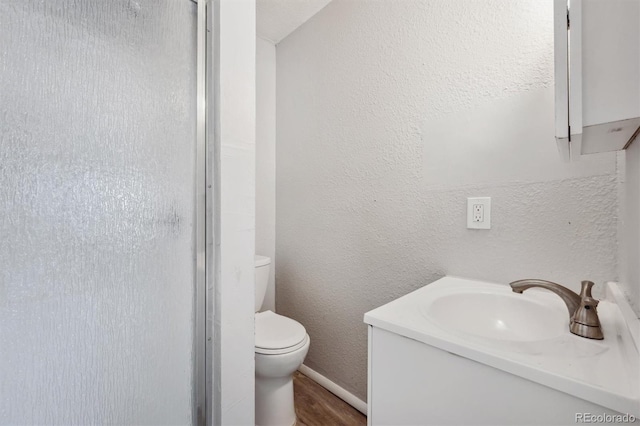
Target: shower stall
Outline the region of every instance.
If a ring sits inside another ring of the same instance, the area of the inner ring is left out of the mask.
[[[206,296],[207,257],[205,253],[206,164],[210,163],[206,140],[206,0],[0,0],[0,424],[206,424],[212,348],[207,346],[206,326],[212,303]]]

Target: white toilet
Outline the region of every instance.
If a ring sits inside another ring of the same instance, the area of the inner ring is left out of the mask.
[[[277,314],[271,311],[258,312],[263,302],[268,282],[271,259],[267,257],[256,255],[255,260],[256,277],[255,312],[255,421],[258,426],[291,426],[296,424],[296,416],[294,408],[293,389],[293,374],[302,363],[309,349],[310,339],[304,327],[297,321]]]

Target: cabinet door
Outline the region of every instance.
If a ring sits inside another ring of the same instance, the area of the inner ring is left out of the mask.
[[[569,135],[569,58],[568,7],[567,0],[554,0],[554,66],[555,88],[555,135],[558,143],[566,145],[568,153]]]
[[[593,413],[615,415],[623,414],[583,399],[467,358],[376,327],[370,327],[369,342],[369,375],[368,418],[369,426],[390,425],[400,426],[431,425],[497,425],[574,424],[576,413]]]
[[[580,1],[572,0],[571,4],[581,5],[582,41],[582,61],[583,127],[640,117],[640,0],[584,0]]]
[[[640,0],[555,0],[555,58],[556,88],[556,138],[570,147],[572,157],[592,153],[624,149],[633,141],[640,125]]]

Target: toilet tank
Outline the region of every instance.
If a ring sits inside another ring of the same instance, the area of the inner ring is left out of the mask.
[[[265,256],[255,255],[255,312],[259,311],[263,303],[269,279],[269,275],[271,260],[270,258]]]

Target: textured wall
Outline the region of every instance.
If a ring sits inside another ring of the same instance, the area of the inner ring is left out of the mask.
[[[554,142],[552,1],[536,1],[335,0],[278,45],[277,58],[277,309],[306,326],[313,342],[305,363],[365,400],[366,396],[366,328],[362,321],[363,313],[447,274],[504,282],[525,277],[539,277],[558,281],[577,289],[581,279],[590,278],[599,283],[616,278],[617,184],[615,154],[593,156],[571,165],[561,163]],[[493,196],[493,230],[467,231],[465,219],[467,196]]]
[[[276,210],[275,206],[276,188],[275,177],[276,147],[276,49],[274,44],[258,37],[256,41],[256,253],[262,255],[270,257],[272,261],[267,291],[261,310],[275,310],[275,218]]]

